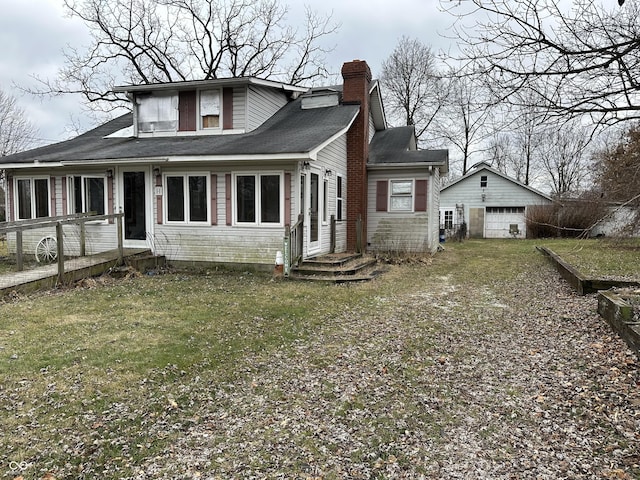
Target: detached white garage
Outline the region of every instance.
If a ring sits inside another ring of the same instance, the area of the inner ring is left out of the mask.
[[[442,188],[440,196],[440,227],[447,236],[453,236],[464,222],[467,227],[467,235],[472,238],[526,238],[526,213],[529,206],[550,204],[554,202],[551,197],[519,182],[494,169],[488,163],[483,162],[473,166],[466,175]]]

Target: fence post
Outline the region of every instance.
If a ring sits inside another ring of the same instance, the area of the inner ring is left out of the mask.
[[[23,241],[22,230],[16,230],[16,263],[18,271],[23,271]]]
[[[285,235],[283,241],[283,253],[284,271],[284,275],[288,277],[290,273],[291,263],[290,241],[291,235],[291,230],[290,225],[285,225]]]
[[[85,225],[86,225],[84,221],[80,221],[80,256],[83,257],[86,255],[86,229]]]
[[[58,276],[58,284],[64,284],[64,257],[63,234],[63,226],[61,222],[57,222],[56,225],[57,256]]]

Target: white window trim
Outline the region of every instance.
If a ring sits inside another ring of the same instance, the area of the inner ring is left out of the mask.
[[[284,227],[284,212],[285,208],[284,201],[284,171],[281,170],[277,171],[260,171],[232,172],[232,226],[243,226],[254,227],[258,226],[266,228],[272,227],[275,228],[280,228]],[[279,185],[280,219],[278,223],[272,222],[261,222],[260,219],[261,206],[260,201],[260,176],[272,176],[279,175]],[[237,217],[238,212],[237,205],[237,177],[241,176],[254,176],[256,179],[256,188],[255,202],[256,222],[238,222]]]
[[[29,220],[39,218],[47,218],[45,217],[36,217],[36,204],[34,194],[35,194],[34,181],[42,179],[47,181],[47,194],[48,216],[52,216],[53,208],[51,208],[56,206],[51,204],[51,193],[50,176],[22,176],[18,177],[14,177],[13,181],[14,201],[14,218],[17,220]],[[19,198],[18,181],[20,180],[30,180],[31,208],[31,218],[19,218]]]
[[[448,229],[446,226],[446,212],[451,212],[451,228],[450,226],[451,230],[456,223],[455,220],[455,215],[456,213],[454,208],[445,208],[440,210],[440,214],[441,222],[440,228],[443,228]]]
[[[104,184],[103,209],[105,214],[109,214],[108,203],[108,183],[106,175],[81,175],[67,175],[67,211],[71,213],[75,213],[75,198],[74,185],[76,176],[80,178],[81,186],[81,198],[82,204],[80,208],[81,212],[88,212],[86,192],[85,180],[91,178],[102,179]],[[109,222],[106,220],[98,220],[89,223],[97,224]]]
[[[395,213],[413,213],[415,209],[415,179],[404,178],[406,179],[389,179],[388,184],[388,212]],[[398,194],[394,195],[393,192],[393,183],[407,183],[407,182],[411,183],[411,193],[402,195]],[[401,209],[393,208],[392,199],[393,197],[402,198],[410,198],[410,209]]]
[[[328,178],[324,177],[322,183],[322,196],[321,194],[322,200],[322,225],[328,225],[330,220],[329,205],[329,199],[330,183]]]
[[[168,225],[187,225],[202,226],[211,224],[211,176],[210,172],[163,172],[163,221]],[[206,185],[206,194],[207,218],[203,221],[190,221],[189,193],[189,177],[205,177]],[[183,188],[184,216],[185,220],[181,221],[169,220],[169,201],[167,177],[181,177],[183,180]]]

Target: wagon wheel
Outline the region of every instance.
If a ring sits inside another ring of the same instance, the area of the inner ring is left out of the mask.
[[[38,243],[35,250],[35,254],[36,260],[40,263],[49,263],[54,262],[57,258],[57,241],[55,237],[50,236],[46,236],[41,239]]]

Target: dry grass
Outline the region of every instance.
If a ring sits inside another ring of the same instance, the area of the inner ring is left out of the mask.
[[[640,281],[640,239],[600,239],[578,240],[545,240],[538,243],[550,248],[567,262],[571,264],[588,277],[597,278],[615,278],[635,280]]]
[[[3,322],[0,332],[0,477],[40,479],[48,472],[59,478],[417,478],[508,478],[632,478],[640,474],[637,421],[633,416],[633,387],[637,388],[635,366],[624,345],[603,326],[588,298],[575,297],[529,241],[471,241],[450,245],[430,262],[403,262],[372,283],[337,286],[272,281],[268,276],[213,271],[201,276],[184,272],[119,280],[104,278],[81,287],[20,298],[0,305]]]

